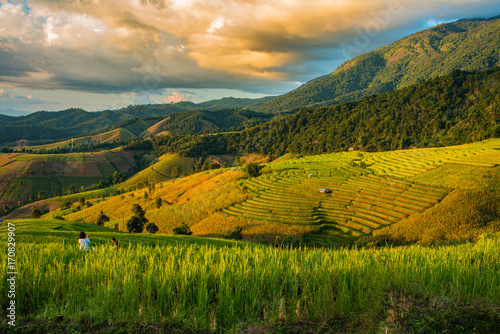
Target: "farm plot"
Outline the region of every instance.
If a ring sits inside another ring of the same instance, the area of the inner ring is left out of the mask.
[[[120,154],[121,152],[110,151],[105,153],[105,156],[110,162],[118,171],[122,173],[126,173],[130,171],[130,170],[134,168],[135,164],[131,164],[131,162]]]
[[[375,230],[394,223],[412,214],[419,213],[434,205],[448,193],[449,189],[411,182],[405,178],[423,173],[438,166],[440,157],[436,154],[434,160],[421,162],[412,154],[403,154],[399,152],[368,154],[343,153],[309,157],[272,164],[267,166],[268,173],[244,182],[253,198],[224,210],[226,214],[276,223],[314,225],[320,227],[320,233],[308,234],[307,240],[319,244],[347,244],[362,236],[369,235]],[[362,168],[352,162],[365,161],[369,163]],[[318,189],[328,189],[327,193],[321,194]],[[450,159],[458,153],[448,153]]]
[[[98,167],[100,171],[104,177],[110,176],[117,170],[107,157],[105,153],[91,153],[90,158],[92,160],[96,162]]]

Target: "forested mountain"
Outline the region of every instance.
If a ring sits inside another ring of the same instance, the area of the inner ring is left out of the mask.
[[[143,105],[131,106],[116,110],[107,110],[99,112],[88,112],[82,109],[68,109],[63,111],[53,112],[42,111],[33,113],[27,116],[15,117],[0,115],[0,143],[4,143],[16,141],[21,139],[34,140],[58,140],[98,133],[108,129],[118,122],[136,118],[143,119],[160,115],[166,115],[175,112],[184,111],[193,108],[193,103],[181,102],[183,103],[171,104]]]
[[[140,105],[132,106],[116,110],[107,110],[99,112],[88,112],[82,109],[69,109],[57,112],[42,111],[19,117],[0,115],[0,144],[25,139],[32,141],[49,140],[58,140],[92,134],[118,128],[125,127],[137,135],[167,115],[188,111],[193,112],[185,115],[176,115],[171,119],[182,122],[177,125],[169,121],[169,128],[165,131],[172,131],[176,128],[181,130],[188,122],[190,127],[194,126],[193,118],[206,119],[211,122],[218,117],[226,118],[232,124],[217,125],[221,120],[215,121],[213,130],[242,129],[270,119],[272,117],[241,109],[247,109],[252,106],[256,108],[275,97],[267,97],[260,99],[246,99],[226,98],[197,104],[190,102],[181,102],[173,104]],[[203,131],[200,124],[195,126],[201,130],[186,132],[186,134],[195,134],[214,131]],[[226,109],[219,114],[200,111],[200,108],[213,111],[221,109]],[[254,123],[248,121],[255,118]],[[229,108],[239,108],[231,110]]]
[[[172,135],[153,139],[151,144],[159,153],[172,152],[194,157],[210,154],[245,153],[260,153],[268,155],[280,155],[286,153],[319,154],[352,148],[370,151],[378,151],[418,147],[432,147],[458,144],[477,141],[500,136],[500,66],[488,70],[468,72],[456,70],[447,75],[403,88],[396,91],[366,97],[354,102],[348,102],[329,107],[307,109],[240,132],[206,136],[176,136]]]
[[[500,16],[487,20],[461,20],[440,25],[414,34],[389,45],[359,56],[346,62],[329,75],[318,78],[309,82],[295,90],[280,96],[256,110],[272,113],[281,111],[307,107],[330,106],[341,102],[352,101],[365,96],[394,90],[432,78],[445,75],[456,69],[467,70],[478,70],[490,68],[500,64]]]
[[[261,107],[276,98],[276,96],[267,96],[269,97],[258,98],[260,99],[240,98],[236,98],[230,97],[224,98],[217,100],[213,100],[200,103],[196,104],[196,107],[200,109],[215,110],[230,108],[237,108],[242,109],[255,110]]]
[[[216,111],[204,110],[198,110],[175,113],[171,114],[165,122],[163,130],[176,135],[195,135],[199,134],[229,131],[237,131],[271,120],[275,115],[259,113],[248,110],[236,109],[221,109]]]

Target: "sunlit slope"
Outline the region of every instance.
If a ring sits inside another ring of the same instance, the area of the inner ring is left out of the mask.
[[[81,145],[86,145],[100,143],[105,143],[117,141],[121,141],[130,140],[138,137],[129,130],[125,128],[118,128],[113,130],[101,133],[97,135],[80,137],[71,139],[48,144],[42,145],[30,146],[26,147],[34,151],[41,150],[49,150],[66,148]]]
[[[159,158],[159,162],[141,171],[125,182],[126,185],[134,185],[139,183],[148,182],[148,183],[153,182],[154,183],[166,181],[172,179],[172,168],[177,167],[179,171],[179,176],[183,173],[188,173],[192,171],[195,158],[184,157],[174,154],[165,154]]]
[[[23,243],[34,243],[38,244],[59,243],[64,243],[66,247],[78,249],[79,232],[84,232],[89,235],[91,245],[95,244],[100,249],[103,247],[111,247],[111,238],[115,238],[119,241],[122,248],[126,248],[130,246],[145,245],[187,245],[191,244],[221,246],[231,246],[242,244],[236,241],[202,238],[190,236],[173,236],[149,234],[130,234],[112,230],[107,228],[91,224],[64,221],[53,219],[21,219],[7,221],[15,225],[16,231],[16,236],[21,239]],[[6,233],[8,226],[4,223],[0,228],[0,233]]]
[[[436,180],[435,173],[426,178],[427,173],[458,164],[467,168],[493,168],[500,163],[500,140],[492,140],[475,144],[433,149],[418,149],[378,153],[362,153],[354,152],[305,157],[300,159],[269,164],[264,175],[248,180],[244,184],[252,194],[253,198],[224,210],[226,214],[245,218],[290,224],[318,225],[321,229],[321,233],[311,234],[308,239],[313,242],[347,244],[362,236],[370,235],[373,231],[395,223],[411,215],[420,213],[433,206],[445,197],[451,190],[457,186],[446,181],[446,175],[441,175],[441,181]],[[331,193],[320,193],[319,189],[328,189]]]
[[[136,165],[133,152],[123,151],[105,151],[97,153],[40,154],[0,154],[0,204],[4,203],[15,204],[19,201],[27,201],[31,198],[40,199],[65,194],[72,185],[75,190],[85,190],[99,183],[99,181],[112,176],[114,172],[130,172]]]

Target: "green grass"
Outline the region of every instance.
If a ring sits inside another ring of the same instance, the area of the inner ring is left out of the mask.
[[[25,154],[16,156],[11,160],[24,161],[85,161],[84,155],[81,153],[70,153],[66,154]]]
[[[47,177],[19,178],[11,178],[0,199],[3,200],[21,200],[28,201],[30,196],[35,196],[40,192],[42,192],[44,197],[55,196],[66,193],[72,184],[77,191],[83,187],[89,187],[95,184],[98,184],[101,178],[91,177],[86,178],[80,177]]]
[[[161,234],[150,234],[146,232],[142,234],[137,235],[121,232],[91,224],[75,222],[69,222],[62,220],[46,218],[43,219],[8,220],[16,225],[16,233],[22,241],[24,243],[44,244],[49,243],[62,243],[68,247],[78,247],[78,234],[82,231],[88,233],[91,244],[95,244],[100,247],[106,247],[111,245],[110,240],[113,237],[119,240],[122,247],[145,245],[157,246],[160,245],[172,245],[185,244],[210,245],[223,247],[238,244],[236,241],[229,241],[221,239],[210,239],[191,236],[177,236]],[[4,226],[0,226],[0,234],[7,232],[7,227],[4,223]]]
[[[282,249],[277,253],[273,247],[249,245],[222,240],[158,235],[133,235],[114,232],[90,225],[50,220],[15,221],[17,283],[16,288],[17,323],[23,326],[38,324],[45,327],[58,314],[63,314],[65,326],[103,324],[106,329],[132,326],[139,324],[166,327],[176,326],[184,332],[235,332],[259,325],[274,329],[265,332],[278,332],[277,327],[287,327],[304,322],[313,328],[341,322],[354,327],[341,330],[350,333],[409,332],[498,332],[500,316],[498,309],[500,302],[500,234],[481,237],[477,244],[437,247],[414,246],[401,248],[327,250],[323,249]],[[97,251],[80,252],[77,246],[77,233],[82,230],[88,232],[92,243],[98,243]],[[119,251],[111,250],[109,239],[113,235],[123,243]],[[7,252],[0,252],[0,270],[6,274]],[[5,247],[6,225],[0,227],[1,247]],[[0,295],[7,296],[7,285],[1,284]],[[9,301],[3,297],[0,302],[4,308]],[[342,241],[333,234],[326,237]],[[437,305],[446,305],[446,312]]]

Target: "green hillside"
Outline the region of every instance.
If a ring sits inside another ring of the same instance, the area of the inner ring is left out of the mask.
[[[176,135],[196,135],[200,134],[241,130],[271,120],[273,116],[266,114],[259,113],[248,110],[236,109],[221,109],[216,111],[204,110],[197,110],[171,114],[163,125],[163,130]]]
[[[227,98],[195,104],[190,102],[181,102],[173,104],[144,105],[130,106],[122,109],[93,112],[88,112],[81,109],[71,109],[55,112],[42,111],[19,117],[0,115],[0,145],[15,146],[15,142],[21,140],[28,140],[31,145],[41,145],[72,138],[92,135],[120,128],[126,129],[136,136],[170,114],[191,111],[188,116],[175,116],[181,119],[199,117],[200,113],[213,116],[207,116],[211,122],[216,114],[208,112],[224,109],[220,114],[227,113],[231,110],[234,115],[225,115],[222,119],[228,119],[229,124],[223,124],[221,128],[227,132],[227,128],[247,127],[252,124],[249,119],[263,119],[259,122],[270,118],[270,116],[250,112],[274,98],[273,96],[259,99],[245,99]],[[216,130],[220,125],[216,122]]]
[[[173,152],[186,156],[194,157],[213,154],[256,153],[273,156],[279,156],[286,153],[307,154],[318,154],[350,149],[368,151],[383,151],[415,147],[432,147],[462,144],[500,136],[500,66],[487,70],[470,72],[454,71],[447,75],[403,88],[395,91],[367,97],[353,102],[348,102],[329,107],[306,109],[292,115],[288,115],[243,131],[209,136],[169,136],[152,139],[153,145],[158,152]]]
[[[122,232],[126,230],[125,223],[132,215],[131,207],[138,203],[146,212],[146,218],[158,225],[161,233],[171,233],[174,228],[184,223],[191,227],[194,235],[220,237],[232,229],[241,227],[243,239],[248,241],[271,242],[290,236],[294,239],[317,245],[348,245],[374,236],[380,239],[379,235],[394,236],[393,242],[411,242],[431,240],[459,240],[465,238],[475,238],[484,233],[498,231],[500,214],[497,209],[492,209],[498,198],[496,194],[500,188],[500,139],[494,139],[467,145],[373,153],[355,151],[308,156],[264,164],[263,175],[245,179],[245,174],[232,168],[203,172],[167,182],[168,177],[154,177],[157,172],[147,169],[127,181],[126,186],[137,186],[134,191],[115,196],[79,211],[65,214],[67,220],[94,223],[101,211],[110,217],[110,226],[116,225]],[[172,155],[166,157],[155,166],[166,169],[187,159]],[[438,226],[443,230],[439,237],[432,238],[433,229],[439,227],[431,222],[447,220],[448,224]],[[157,206],[159,197],[163,205]],[[414,226],[406,229],[397,226]],[[141,183],[144,188],[136,188]]]
[[[275,96],[271,96],[262,98],[258,99],[240,98],[235,98],[231,97],[208,101],[197,104],[197,108],[204,109],[215,111],[221,109],[235,108],[253,110],[257,109],[276,98]]]
[[[365,96],[394,90],[426,80],[447,74],[454,70],[459,69],[468,71],[486,69],[500,64],[500,36],[498,32],[500,28],[500,17],[487,20],[461,20],[440,25],[414,34],[389,45],[359,56],[344,63],[331,74],[311,81],[291,92],[280,96],[258,109],[258,111],[273,113],[288,110],[307,107],[328,106],[347,101],[352,101]]]
[[[195,159],[183,157],[173,154],[166,154],[159,158],[160,161],[145,169],[139,172],[125,182],[125,184],[130,186],[142,183],[157,183],[169,180],[172,178],[172,168],[177,167],[179,171],[179,177],[182,173],[187,174],[191,172],[194,167]]]
[[[105,151],[94,153],[44,154],[0,153],[0,210],[3,215],[6,206],[11,208],[21,203],[27,203],[52,197],[91,189],[112,181],[115,173],[125,174],[136,170],[137,166],[135,153],[124,151]]]
[[[63,243],[68,246],[73,245],[76,250],[78,247],[78,236],[79,232],[83,231],[88,234],[92,244],[94,244],[101,249],[111,245],[110,239],[114,237],[120,241],[121,247],[126,248],[130,246],[165,246],[169,245],[174,246],[179,244],[188,245],[192,244],[196,245],[229,246],[239,245],[237,241],[231,241],[220,239],[212,239],[195,237],[162,235],[156,234],[147,234],[135,235],[121,232],[92,224],[88,224],[79,222],[70,222],[53,219],[17,219],[19,220],[8,220],[15,225],[18,232],[16,235],[22,239],[24,243]],[[7,227],[4,223],[3,227],[0,224],[0,234],[7,232]]]

